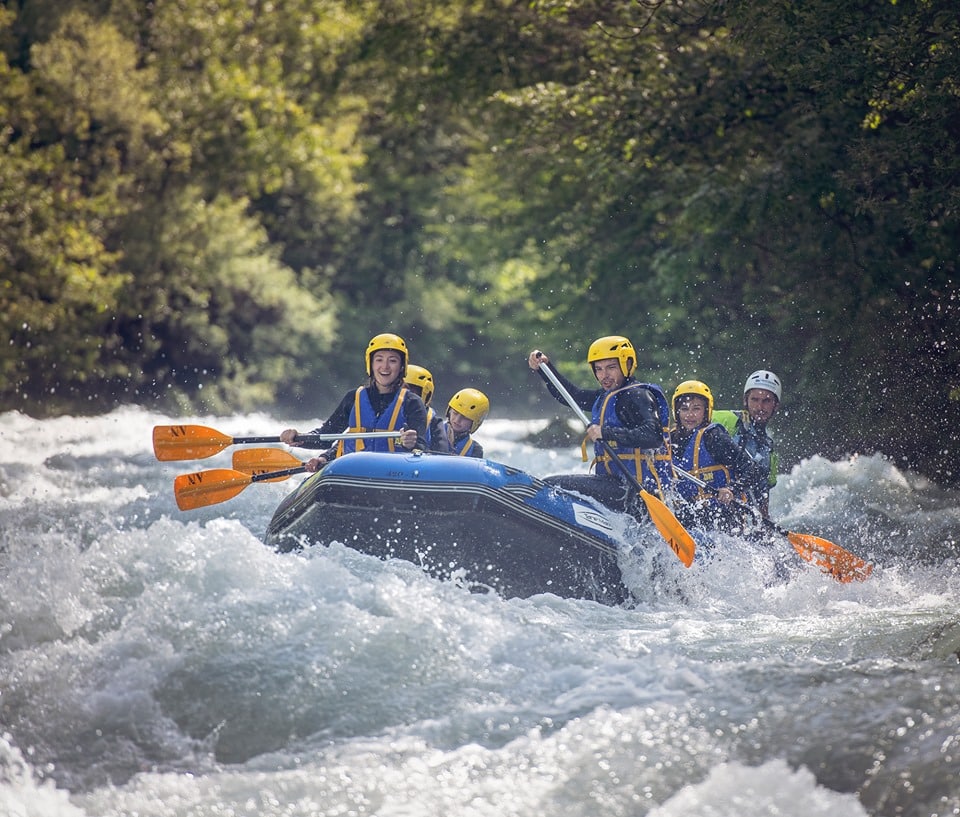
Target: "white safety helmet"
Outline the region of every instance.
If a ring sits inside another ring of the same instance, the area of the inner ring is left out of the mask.
[[[779,404],[782,397],[782,389],[780,380],[773,372],[766,370],[758,370],[749,375],[746,380],[743,391],[745,396],[751,389],[764,389],[774,394]]]

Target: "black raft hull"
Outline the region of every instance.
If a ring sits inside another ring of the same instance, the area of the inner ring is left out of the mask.
[[[505,597],[527,597],[541,592],[617,605],[629,599],[618,564],[619,541],[615,538],[610,512],[594,501],[556,488],[519,470],[489,460],[426,454],[382,454],[366,452],[341,456],[305,481],[279,505],[264,537],[267,544],[283,552],[335,541],[381,559],[399,558],[416,564],[440,579],[456,579],[476,590],[491,588]]]

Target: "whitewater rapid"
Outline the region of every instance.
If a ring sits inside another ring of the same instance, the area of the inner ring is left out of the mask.
[[[151,448],[151,427],[175,420],[139,409],[122,409],[100,417],[35,420],[14,412],[0,415],[0,815],[15,817],[193,817],[221,815],[529,816],[584,815],[854,817],[960,815],[960,503],[957,495],[876,457],[806,460],[782,477],[772,499],[772,516],[786,528],[825,537],[876,563],[870,581],[843,585],[810,568],[786,583],[769,582],[769,555],[732,540],[721,557],[688,571],[665,555],[655,535],[629,546],[621,567],[638,601],[619,608],[546,595],[507,600],[431,579],[413,564],[377,561],[339,543],[297,555],[273,553],[260,540],[273,510],[298,480],[252,485],[231,501],[183,514],[175,505],[171,483],[177,473],[229,465],[229,453],[186,463],[157,463]],[[577,451],[536,449],[520,441],[533,424],[489,420],[478,435],[489,457],[540,475],[583,469]],[[277,434],[290,420],[261,415],[175,418],[216,427],[233,436]]]

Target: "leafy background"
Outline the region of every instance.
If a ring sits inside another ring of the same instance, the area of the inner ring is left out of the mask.
[[[586,384],[585,350],[595,336],[626,333],[640,350],[640,375],[671,389],[691,376],[709,382],[721,406],[736,407],[747,372],[771,368],[785,381],[783,411],[776,423],[787,465],[803,456],[880,452],[944,484],[960,482],[957,258],[960,253],[960,20],[950,2],[735,1],[721,2],[386,0],[23,0],[0,3],[0,275],[0,408],[41,416],[101,412],[128,402],[176,412],[267,410],[322,417],[363,374],[362,349],[377,331],[398,331],[437,380],[438,404],[466,384],[487,390],[496,416],[515,417],[560,412],[525,366],[528,350],[541,347]]]

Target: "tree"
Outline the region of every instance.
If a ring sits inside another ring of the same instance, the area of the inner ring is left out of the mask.
[[[0,320],[11,343],[0,352],[0,370],[4,379],[4,405],[54,413],[95,398],[98,381],[115,374],[113,360],[116,345],[105,330],[119,309],[121,292],[131,278],[118,264],[120,254],[110,241],[111,232],[122,217],[125,193],[131,181],[129,166],[158,126],[140,88],[150,80],[137,72],[134,52],[110,25],[99,26],[80,14],[67,16],[61,34],[32,48],[29,74],[12,66],[0,55],[0,110],[7,125],[0,135],[0,238],[3,287],[0,293]],[[9,27],[13,17],[4,10],[0,23]]]

